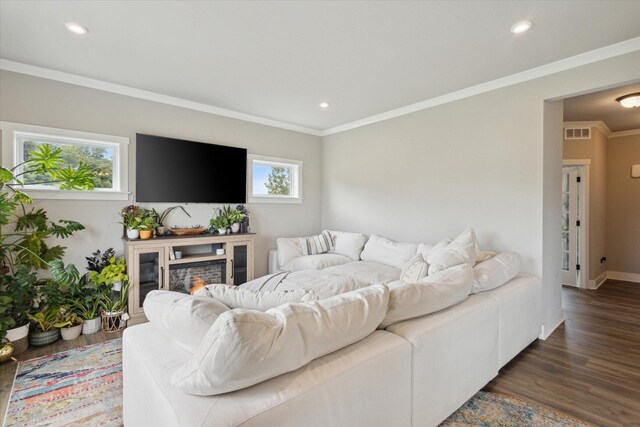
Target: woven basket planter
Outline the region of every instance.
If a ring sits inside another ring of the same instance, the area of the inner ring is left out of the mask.
[[[58,340],[60,335],[60,331],[58,328],[54,328],[45,332],[37,331],[31,332],[29,336],[29,341],[31,345],[36,346],[41,346],[45,345],[50,344]]]
[[[112,312],[107,312],[103,311],[101,314],[102,320],[102,330],[106,332],[116,332],[121,330],[126,327],[126,320],[122,319],[127,310]]]

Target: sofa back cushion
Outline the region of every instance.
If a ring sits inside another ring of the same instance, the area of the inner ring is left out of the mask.
[[[521,263],[519,255],[514,252],[503,252],[495,256],[476,265],[473,269],[474,276],[471,293],[476,293],[491,290],[503,285],[516,276],[520,271]]]
[[[360,260],[361,253],[368,239],[366,235],[358,233],[335,231],[330,231],[334,244],[332,251],[333,253],[349,257],[351,260],[356,261]]]
[[[449,244],[440,248],[441,242],[435,247],[428,257],[429,268],[428,273],[431,275],[456,265],[463,264],[468,264],[472,267],[475,263],[476,253],[478,245],[473,228],[469,228],[463,232]]]
[[[263,312],[240,309],[229,311],[220,316],[211,328],[195,354],[172,375],[171,382],[174,387],[187,393],[198,395],[213,395],[245,388],[298,368],[317,358],[337,350],[364,338],[374,331],[385,315],[390,291],[383,285],[373,285],[368,287],[311,303],[292,303]]]
[[[402,269],[406,262],[416,254],[417,244],[412,243],[398,242],[376,235],[372,235],[368,240],[360,256],[361,260],[375,262],[391,266],[400,269]]]
[[[295,257],[285,264],[280,266],[281,270],[292,272],[303,270],[321,270],[329,267],[342,265],[353,262],[353,260],[346,256],[335,253],[324,253],[322,254],[310,255]]]
[[[225,305],[231,309],[240,308],[263,311],[291,302],[310,302],[318,299],[317,295],[310,291],[304,289],[279,291],[261,291],[244,289],[234,285],[216,284],[208,285],[198,291],[195,295],[213,298]]]
[[[202,340],[219,315],[229,310],[229,307],[217,300],[203,296],[193,296],[177,292],[155,290],[147,294],[143,305],[145,314],[148,320],[162,333],[175,341],[190,353],[194,353]]]
[[[446,308],[466,299],[469,295],[473,278],[472,267],[468,264],[461,264],[428,276],[423,279],[413,283],[406,283],[399,281],[388,284],[390,291],[389,306],[385,317],[379,328],[385,328],[390,325],[401,321],[426,315]]]

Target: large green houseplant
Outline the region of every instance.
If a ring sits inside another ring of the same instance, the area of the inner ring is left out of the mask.
[[[12,329],[4,333],[4,328],[0,328],[0,341],[6,334],[26,330],[27,319],[35,294],[36,270],[48,268],[49,262],[62,259],[66,248],[59,245],[49,245],[48,238],[55,237],[63,239],[84,228],[80,223],[70,220],[51,221],[43,208],[36,209],[32,205],[32,199],[22,190],[27,186],[43,184],[57,183],[61,190],[92,190],[94,186],[94,175],[88,165],[82,162],[75,168],[65,164],[61,157],[62,149],[43,144],[28,153],[25,161],[12,168],[0,167],[0,288],[3,319],[1,323]],[[28,174],[46,177],[46,181],[38,181],[24,184],[23,177]],[[11,341],[26,338],[26,332],[24,336],[11,336]]]

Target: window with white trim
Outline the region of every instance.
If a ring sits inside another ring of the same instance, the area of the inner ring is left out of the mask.
[[[88,164],[94,175],[94,191],[70,191],[60,190],[56,182],[48,182],[50,177],[34,171],[20,177],[24,185],[23,190],[33,198],[48,199],[84,199],[127,200],[129,196],[127,177],[128,166],[127,159],[129,138],[13,123],[0,122],[2,133],[3,145],[3,167],[12,168],[29,159],[30,153],[39,146],[47,144],[53,149],[60,149],[62,162],[71,167],[76,167],[82,162]]]
[[[302,203],[302,170],[303,162],[301,161],[253,155],[248,155],[248,194],[250,203]]]

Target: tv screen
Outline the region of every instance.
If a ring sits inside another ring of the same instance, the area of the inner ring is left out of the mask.
[[[136,141],[136,202],[222,203],[246,203],[246,181],[247,149],[182,140],[142,134],[137,134]]]

